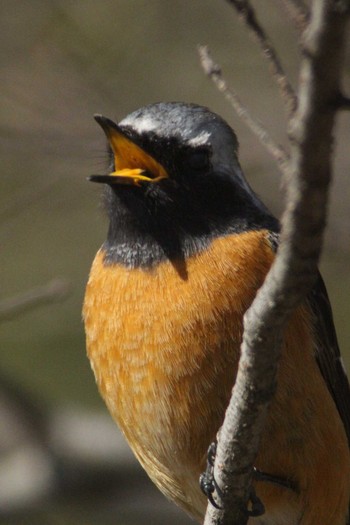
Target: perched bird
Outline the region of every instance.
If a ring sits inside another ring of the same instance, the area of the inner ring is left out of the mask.
[[[207,499],[200,489],[198,480],[206,465],[207,450],[222,423],[235,378],[241,343],[243,318],[274,259],[278,243],[278,222],[250,188],[241,170],[238,159],[238,143],[234,132],[221,117],[200,106],[175,102],[150,105],[133,112],[117,125],[103,116],[95,116],[108,138],[112,168],[108,175],[92,175],[89,180],[106,184],[105,199],[110,223],[107,238],[94,260],[87,286],[83,312],[85,323],[88,353],[101,395],[141,464],[162,492],[201,523],[205,514]],[[317,283],[305,302],[294,313],[285,331],[276,392],[269,414],[255,468],[266,475],[254,481],[255,491],[265,508],[263,516],[249,519],[249,523],[257,525],[346,525],[350,494],[350,389],[341,361],[329,301],[320,276]]]

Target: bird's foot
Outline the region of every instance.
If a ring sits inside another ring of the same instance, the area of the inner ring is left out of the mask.
[[[222,508],[215,500],[213,496],[214,492],[220,495],[220,490],[216,483],[214,476],[214,465],[216,453],[216,442],[212,442],[208,448],[207,457],[207,463],[206,470],[200,475],[199,482],[200,487],[202,491],[209,501],[215,508],[220,509]]]
[[[215,480],[214,473],[214,465],[216,453],[216,442],[212,442],[209,447],[207,455],[207,463],[206,470],[200,476],[199,480],[200,488],[209,501],[215,508],[220,509],[224,508],[214,499],[214,492],[222,500],[222,492]],[[256,517],[264,514],[265,510],[264,506],[256,494],[253,485],[250,489],[249,501],[251,504],[251,508],[247,510],[248,515],[252,517]]]

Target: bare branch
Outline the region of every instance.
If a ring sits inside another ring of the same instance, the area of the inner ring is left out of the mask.
[[[290,17],[299,31],[302,32],[306,29],[310,19],[310,13],[308,8],[302,0],[280,0],[284,6]]]
[[[259,140],[276,160],[282,170],[284,170],[288,162],[289,158],[287,153],[282,146],[276,143],[271,137],[266,129],[261,122],[253,118],[246,107],[243,104],[234,90],[228,87],[227,83],[222,74],[220,66],[212,59],[210,52],[207,46],[198,46],[198,50],[202,67],[204,71],[212,80],[220,92],[224,95],[241,119],[258,138]]]
[[[313,7],[308,36],[303,45],[303,58],[300,72],[299,107],[291,123],[290,137],[292,152],[287,190],[287,204],[282,220],[281,244],[274,263],[262,287],[244,318],[244,334],[238,373],[232,396],[220,434],[214,470],[214,477],[219,488],[223,509],[219,510],[209,505],[204,525],[242,525],[247,523],[248,518],[246,510],[252,478],[252,471],[269,405],[275,389],[277,364],[279,356],[283,329],[292,311],[310,289],[316,277],[325,224],[329,182],[331,178],[332,133],[336,110],[333,102],[339,92],[340,72],[343,59],[345,29],[349,7],[343,2],[344,10],[327,0],[315,0]]]
[[[250,0],[227,0],[236,10],[242,22],[245,23],[248,28],[250,34],[256,39],[260,46],[264,57],[269,61],[273,75],[280,90],[283,101],[285,102],[288,114],[290,115],[295,111],[297,104],[297,98],[293,89],[285,73],[275,49],[269,39],[257,18],[254,10],[249,1]]]
[[[60,301],[67,297],[70,287],[68,281],[62,278],[57,278],[44,285],[32,289],[22,294],[0,301],[0,322],[11,319],[24,312],[42,305]]]

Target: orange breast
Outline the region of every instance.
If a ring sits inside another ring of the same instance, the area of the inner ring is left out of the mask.
[[[242,319],[272,262],[274,256],[267,239],[267,232],[260,231],[216,239],[207,250],[187,260],[180,273],[175,265],[165,262],[151,270],[137,269],[130,270],[120,265],[104,265],[104,252],[98,252],[92,267],[85,297],[84,312],[87,340],[87,349],[100,391],[112,415],[120,426],[136,455],[150,476],[163,492],[199,519],[204,511],[206,502],[198,487],[198,477],[204,466],[206,451],[222,421],[235,377],[242,332]],[[312,440],[335,442],[336,453],[332,454],[334,469],[341,468],[337,456],[344,462],[343,432],[340,420],[315,363],[310,314],[303,307],[295,315],[286,334],[286,341],[280,368],[278,393],[273,404],[257,467],[271,473],[293,477],[307,487],[309,478],[305,472],[305,462],[309,462],[312,470],[324,475],[329,462],[321,464],[319,456],[310,447]],[[281,489],[269,486],[261,489],[271,511],[281,498]],[[325,405],[332,420],[333,430],[326,430],[320,422]],[[292,494],[290,505],[299,509],[301,500]],[[323,443],[320,455],[325,456],[327,447]],[[342,479],[342,493],[347,490]]]

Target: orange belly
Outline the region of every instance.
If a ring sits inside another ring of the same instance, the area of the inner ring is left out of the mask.
[[[98,252],[92,267],[85,297],[84,314],[87,339],[87,349],[100,391],[111,413],[124,433],[131,447],[146,471],[162,492],[200,520],[205,512],[206,501],[198,486],[198,478],[205,465],[206,451],[222,422],[235,377],[241,339],[243,314],[250,305],[270,266],[274,256],[264,230],[216,239],[207,250],[187,260],[185,271],[178,272],[176,266],[166,261],[152,270],[130,269],[117,265],[104,265],[104,251]],[[277,394],[273,402],[256,466],[266,472],[295,480],[299,484],[300,494],[265,483],[257,483],[257,491],[267,509],[263,524],[344,525],[350,489],[348,448],[344,430],[336,409],[315,362],[311,312],[303,306],[294,315],[286,332],[279,373]],[[313,503],[323,499],[326,510]]]

